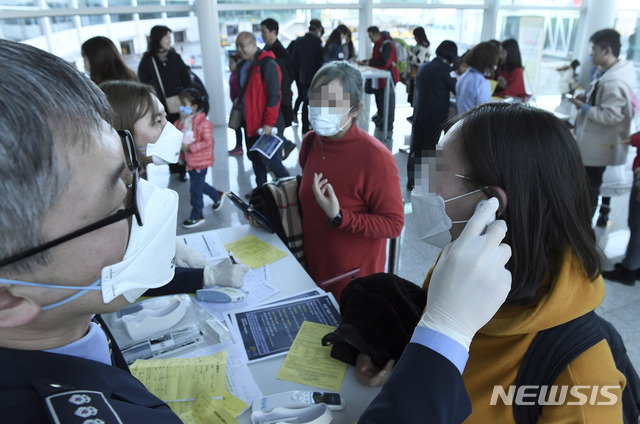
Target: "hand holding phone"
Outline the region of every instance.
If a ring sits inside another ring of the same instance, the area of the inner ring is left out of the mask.
[[[266,217],[258,211],[254,209],[251,205],[242,200],[242,199],[232,192],[226,192],[226,195],[231,199],[233,204],[235,205],[247,215],[250,217],[268,232],[273,233],[275,232],[273,228]]]

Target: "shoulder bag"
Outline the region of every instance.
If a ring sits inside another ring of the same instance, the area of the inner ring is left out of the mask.
[[[159,71],[157,66],[155,57],[152,54],[151,58],[161,90],[166,102],[167,113],[171,114],[175,114],[180,112],[180,100],[178,95],[167,97]]]

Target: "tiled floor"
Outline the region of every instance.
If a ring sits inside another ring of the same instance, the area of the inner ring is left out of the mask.
[[[629,287],[605,280],[606,290],[605,298],[598,311],[615,325],[622,335],[635,368],[640,369],[640,326],[635,325],[640,314],[640,287]],[[246,156],[229,156],[226,152],[234,147],[235,137],[232,131],[218,126],[215,130],[215,155],[216,159],[213,171],[209,170],[207,181],[222,191],[233,191],[241,197],[250,192],[255,182],[250,162]],[[413,231],[413,217],[410,213],[406,217],[405,226],[400,241],[398,275],[420,285],[429,268],[435,261],[439,250],[417,239]],[[607,229],[597,229],[598,242],[606,259],[605,268],[609,269],[622,258],[628,237],[626,222],[628,194],[622,194],[612,198],[612,216]],[[205,224],[187,231],[178,224],[178,234],[245,224],[245,220],[239,211],[228,201],[217,211],[211,211],[212,200],[205,198]],[[401,177],[401,187],[406,187],[406,154],[399,151],[410,132],[410,126],[405,119],[411,112],[411,108],[399,94],[393,138],[393,153],[396,158]],[[170,176],[166,166],[149,170],[150,179],[159,184],[174,188],[180,194],[179,222],[187,218],[190,210],[189,199],[189,183],[179,181],[175,174]],[[292,175],[300,174],[296,150],[284,163]],[[285,135],[300,145],[300,128],[295,126],[286,130]],[[405,199],[409,201],[409,193],[405,192]]]

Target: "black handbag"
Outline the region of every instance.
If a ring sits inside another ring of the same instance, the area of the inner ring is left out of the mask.
[[[254,62],[249,68],[247,72],[247,78],[244,85],[241,90],[240,96],[233,101],[232,108],[229,115],[228,128],[238,131],[242,126],[243,108],[243,98],[250,79],[252,70],[255,66]]]

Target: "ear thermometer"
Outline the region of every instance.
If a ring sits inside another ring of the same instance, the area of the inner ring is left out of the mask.
[[[492,217],[491,217],[489,221],[485,226],[481,233],[481,235],[484,235],[489,225],[496,221],[496,214],[494,213]],[[474,215],[479,209],[487,200],[482,200],[475,206]]]
[[[268,412],[278,407],[290,409],[303,408],[317,404],[326,404],[329,409],[334,410],[340,410],[344,409],[344,400],[340,393],[330,392],[294,391],[290,391],[261,397],[255,399],[252,406],[252,411],[259,411]]]

